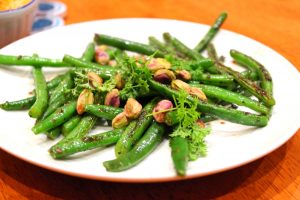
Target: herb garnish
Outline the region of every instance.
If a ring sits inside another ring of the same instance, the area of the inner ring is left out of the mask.
[[[188,94],[184,90],[180,90],[178,98],[174,98],[174,102],[177,109],[177,117],[180,123],[172,134],[170,134],[171,137],[178,136],[182,137],[187,139],[189,146],[189,160],[196,160],[198,157],[206,155],[206,148],[205,137],[209,134],[211,130],[209,127],[203,128],[196,124],[196,121],[200,118],[200,114],[197,110],[197,100],[195,97],[193,101],[188,100]]]

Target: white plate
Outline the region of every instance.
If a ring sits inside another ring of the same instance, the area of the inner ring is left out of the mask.
[[[265,128],[251,128],[229,123],[222,124],[218,122],[212,125],[213,133],[207,137],[208,149],[208,156],[189,163],[186,178],[198,177],[223,171],[243,165],[264,156],[280,146],[293,136],[299,127],[300,121],[300,77],[298,71],[285,58],[266,46],[244,36],[228,31],[222,30],[215,39],[214,43],[220,55],[226,56],[228,65],[232,65],[229,53],[229,49],[236,49],[252,56],[262,63],[270,72],[274,81],[274,95],[277,102],[273,110],[273,115]],[[105,171],[102,162],[114,158],[113,148],[98,150],[77,155],[67,160],[62,161],[52,160],[47,151],[50,146],[56,142],[48,140],[42,135],[34,135],[30,130],[34,123],[28,116],[27,112],[6,112],[1,109],[0,114],[1,127],[0,138],[1,148],[13,155],[36,165],[55,171],[75,176],[93,179],[126,182],[148,182],[180,180],[175,174],[170,156],[170,151],[167,142],[162,143],[147,159],[132,169],[118,173],[110,173]],[[94,33],[102,33],[146,43],[148,36],[152,35],[161,38],[161,33],[168,31],[192,48],[206,32],[209,27],[204,25],[173,20],[151,19],[114,19],[76,24],[43,32],[18,41],[2,49],[0,53],[16,55],[20,54],[31,55],[35,52],[44,57],[61,58],[65,53],[80,57],[88,42],[92,41]],[[0,102],[24,98],[33,87],[33,83],[29,68],[22,68],[0,69]],[[61,70],[47,69],[48,78]],[[99,128],[94,132],[104,131]]]

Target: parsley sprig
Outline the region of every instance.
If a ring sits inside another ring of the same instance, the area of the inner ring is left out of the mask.
[[[196,98],[192,101],[187,100],[188,94],[184,90],[180,90],[178,98],[174,98],[174,102],[177,109],[177,117],[180,123],[179,124],[174,131],[170,136],[172,137],[179,136],[187,139],[189,146],[189,160],[196,160],[198,157],[206,155],[207,147],[206,149],[205,137],[209,134],[211,130],[209,127],[203,128],[196,124],[196,121],[200,118],[200,114],[197,110],[197,100]]]
[[[147,65],[143,62],[137,62],[136,58],[130,57],[125,57],[120,61],[118,62],[120,66],[122,72],[122,76],[125,80],[125,85],[123,89],[121,90],[120,95],[123,100],[130,98],[130,97],[135,98],[141,95],[145,95],[145,94],[149,93],[149,88],[148,81],[151,77],[151,73],[149,69],[144,65]]]

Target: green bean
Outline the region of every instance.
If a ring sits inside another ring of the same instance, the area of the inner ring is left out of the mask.
[[[272,87],[273,89],[272,79],[270,74],[266,68],[260,63],[251,57],[240,52],[235,50],[230,50],[230,54],[233,59],[239,64],[244,65],[242,66],[247,66],[250,70],[255,72],[256,74],[257,72],[258,77],[261,82],[261,87],[270,95],[272,95]]]
[[[163,34],[163,38],[165,46],[173,51],[174,52],[170,55],[182,58],[186,57],[181,53],[175,50],[173,45],[172,44],[172,38],[170,34]]]
[[[134,120],[130,122],[126,127],[122,135],[125,135],[122,137],[126,137],[127,140],[127,137],[133,134],[136,128],[137,124],[137,120]],[[124,151],[125,153],[124,147],[122,143],[119,138],[116,146],[115,147],[115,156],[118,157],[120,156],[122,151]],[[127,149],[127,147],[125,148]],[[127,150],[125,151],[127,152]]]
[[[115,147],[115,153],[116,157],[119,157],[125,154],[129,151],[130,151],[133,146],[140,138],[144,132],[149,126],[152,123],[153,119],[153,115],[149,116],[149,114],[151,114],[153,109],[157,102],[157,98],[155,98],[155,99],[148,103],[143,109],[141,114],[137,120],[131,122],[130,124],[121,137],[117,143]]]
[[[95,70],[102,78],[107,79],[108,79],[117,72],[119,71],[118,69],[110,67],[111,66],[101,66],[97,64],[85,61],[84,61],[81,59],[76,58],[69,55],[65,55],[63,58],[63,61],[73,66],[80,68],[89,68],[87,69],[93,71]]]
[[[179,70],[196,71],[205,71],[209,68],[214,65],[214,61],[210,60],[212,59],[207,59],[205,58],[200,60],[186,61],[182,61],[176,62],[178,61],[173,62],[171,61],[172,64],[171,69],[175,71],[175,70]]]
[[[49,152],[52,157],[56,159],[61,159],[79,152],[90,150],[97,148],[102,148],[113,144],[117,142],[121,135],[124,130],[124,128],[120,128],[122,129],[117,129],[98,134],[89,136],[85,136],[81,138],[75,138],[66,142],[57,144],[58,145],[52,146],[49,150]]]
[[[252,80],[257,80],[258,77],[261,81],[266,81],[266,79],[270,79],[268,80],[272,81],[270,74],[267,71],[263,66],[252,58],[238,51],[234,50],[230,50],[230,54],[231,56],[237,64],[241,64],[240,65],[249,69],[246,75],[247,75],[247,77],[254,79]],[[265,75],[263,71],[267,72],[265,73]],[[261,87],[264,89],[266,88]]]
[[[140,43],[127,40],[119,38],[101,34],[95,34],[94,41],[98,44],[103,44],[111,46],[118,48],[122,50],[126,50],[142,54],[147,55],[153,55],[156,57],[164,57],[164,54],[157,49],[152,47],[152,46]]]
[[[36,101],[36,97],[34,96],[23,99],[14,101],[7,101],[4,103],[0,104],[0,108],[9,111],[22,110],[26,110],[30,108],[34,103]],[[63,75],[59,75],[57,76],[48,82],[47,83],[47,87],[50,92],[54,88],[60,83],[63,78]],[[33,91],[34,93],[36,92],[34,91]]]
[[[207,72],[211,74],[220,74],[220,73],[215,66],[215,65],[212,66],[207,68],[206,71]]]
[[[65,74],[60,74],[53,78],[45,84],[47,84],[47,87],[49,95],[50,95],[55,88],[62,82],[65,76]],[[34,89],[31,93],[35,94],[35,90]]]
[[[30,108],[34,103],[36,101],[36,97],[34,96],[15,101],[7,102],[9,101],[3,102],[5,103],[0,104],[0,108],[4,110],[10,111],[21,110],[26,110]]]
[[[61,82],[52,92],[49,99],[49,103],[48,107],[44,113],[41,119],[44,119],[54,112],[57,108],[61,107],[62,105],[68,101],[68,95],[66,95],[66,91],[74,86],[74,84],[71,76],[70,73],[67,73],[64,78]]]
[[[182,137],[178,136],[174,136],[176,137],[170,137],[169,143],[171,150],[171,155],[173,162],[173,164],[177,174],[180,176],[184,176],[186,174],[186,170],[188,162],[189,156],[189,152],[188,143],[186,139]]]
[[[163,136],[166,130],[165,126],[163,124],[159,124],[155,121],[147,130],[145,134],[143,136],[133,148],[127,153],[122,156],[121,156],[116,159],[108,161],[105,161],[103,164],[107,171],[109,171],[116,172],[125,170],[131,168],[139,163],[143,160],[160,144],[163,139]]]
[[[222,24],[223,24],[227,17],[227,12],[226,14],[225,12],[220,14],[214,23],[210,28],[206,34],[203,38],[196,46],[194,49],[194,50],[198,52],[202,52],[210,42],[215,36],[219,30]]]
[[[205,115],[201,115],[200,120],[205,123],[213,121],[219,119],[217,117],[207,114],[203,114]]]
[[[89,132],[94,126],[97,120],[98,119],[94,116],[87,115],[83,117],[82,118],[76,127],[61,140],[53,146],[51,147],[55,148],[58,146],[59,146],[64,143],[66,143],[73,140],[82,138],[82,137],[86,136]]]
[[[222,63],[221,59],[218,56],[215,48],[213,44],[211,43],[210,42],[207,46],[207,50],[209,58],[210,58],[216,62],[216,63],[220,62]],[[257,79],[257,75],[256,70],[255,70],[252,68],[245,66],[246,67],[250,69],[241,73],[242,75],[243,76],[247,78],[252,80],[256,80]],[[216,66],[214,66],[210,68],[209,67],[208,71],[214,73],[219,73],[218,68],[217,70]]]
[[[82,60],[87,61],[91,61],[89,62],[93,61],[95,54],[95,44],[96,43],[92,42],[88,44],[82,56],[81,57]]]
[[[257,80],[258,76],[257,78],[257,73],[253,71],[249,70],[246,70],[242,72],[241,71],[241,75],[244,77],[253,81]]]
[[[173,126],[179,123],[179,119],[177,117],[177,111],[175,110],[176,111],[171,111],[167,112],[165,116],[165,120],[164,122],[169,126]]]
[[[48,131],[52,129],[61,125],[69,119],[72,115],[76,113],[76,103],[77,102],[73,101],[59,108],[53,113],[49,116],[43,120],[40,121],[36,123],[32,129],[32,131],[36,134],[37,134]]]
[[[165,120],[165,124],[167,124],[169,126],[173,126],[179,123],[180,122],[178,118],[177,117],[177,112],[175,109],[174,111],[170,111],[166,113]],[[205,123],[208,122],[213,121],[217,119],[216,117],[208,114],[203,114],[205,115],[201,115],[200,120]]]
[[[268,122],[268,117],[249,113],[229,108],[226,108],[222,106],[212,104],[205,102],[199,100],[198,102],[197,100],[197,109],[201,112],[210,114],[219,118],[225,120],[235,123],[252,126],[266,126]],[[151,89],[156,91],[160,93],[161,95],[166,97],[170,99],[179,97],[179,95],[178,91],[176,91],[166,86],[152,80],[149,80],[148,83]],[[189,101],[193,101],[193,97],[189,96],[188,97]]]
[[[93,128],[97,120],[97,117],[89,115],[85,115],[80,121],[76,127],[62,140],[64,141],[71,140],[75,138],[81,138],[86,135],[87,135],[89,131]],[[62,141],[58,142],[61,143]]]
[[[36,100],[34,104],[30,107],[29,114],[30,117],[35,118],[40,118],[43,114],[47,108],[48,104],[48,95],[47,84],[44,76],[41,67],[34,67],[33,70],[33,74],[35,85]]]
[[[219,61],[219,57],[218,56],[215,48],[213,44],[212,43],[208,43],[207,48],[207,53],[209,58],[215,61]]]
[[[268,114],[269,113],[269,109],[261,103],[250,98],[245,96],[243,96],[238,93],[218,87],[214,86],[197,84],[192,84],[192,86],[200,88],[205,94],[208,97],[216,98],[227,102],[236,104],[238,105],[247,107],[253,110],[264,114]]]
[[[67,72],[64,77],[63,79],[57,87],[53,90],[49,100],[49,104],[51,104],[57,100],[58,99],[65,95],[65,91],[68,89],[72,88],[74,85],[71,75],[69,72]]]
[[[77,115],[74,116],[67,121],[62,125],[62,133],[65,137],[66,136],[78,125],[81,120],[81,116]]]
[[[126,54],[127,56],[126,52],[125,52],[122,50],[115,48],[109,48],[105,50],[106,52],[107,53],[108,53],[110,60],[119,60],[117,59],[121,60],[123,59]]]
[[[53,140],[59,137],[61,133],[61,127],[59,127],[61,126],[57,127],[45,133],[49,139]]]
[[[172,40],[172,44],[177,51],[180,52],[190,58],[195,60],[199,60],[205,58],[202,56],[198,53],[194,51],[188,47],[186,45],[176,38],[173,37]]]
[[[53,67],[64,67],[68,66],[61,60],[55,59],[44,58],[33,56],[27,56],[21,55],[17,56],[7,55],[1,55],[0,53],[0,66],[3,65],[10,65],[19,66],[17,65],[24,66],[34,66]]]
[[[55,110],[62,106],[66,103],[67,103],[70,97],[69,97],[70,95],[61,94],[61,96],[60,96],[54,101],[50,104],[48,106],[46,110],[43,114],[41,118],[39,119],[42,120],[46,118],[54,112],[57,111]]]
[[[210,83],[213,84],[213,83],[220,84],[226,84],[224,85],[232,84],[234,80],[233,76],[232,76],[225,74],[215,74],[203,73],[203,72],[199,70],[194,70],[196,71],[191,71],[191,76],[193,81],[197,81],[204,82],[208,84]]]
[[[101,118],[108,119],[106,120],[111,120],[117,115],[122,112],[123,112],[124,109],[120,108],[116,108],[111,106],[100,105],[96,105],[90,104],[85,106],[85,110],[86,112]]]
[[[198,60],[203,58],[199,53],[194,51],[188,47],[176,38],[171,36],[169,33],[165,33],[163,34],[164,38],[170,38],[171,43],[174,49],[176,50],[187,57],[191,59]]]
[[[202,70],[204,71],[213,66],[214,66],[214,61],[210,59],[204,58],[200,60],[192,61],[192,63],[190,65],[193,71],[194,70]]]
[[[68,98],[65,97],[65,91],[72,88],[74,85],[72,78],[70,74],[68,72],[63,80],[59,85],[53,92],[52,96],[50,97],[50,101],[51,103],[48,108],[44,115],[44,119],[45,118],[55,111],[55,110],[66,102]],[[65,137],[70,134],[73,129],[80,123],[81,119],[81,117],[77,115],[73,117],[66,122],[60,127],[46,133],[48,137],[53,133],[55,134],[55,133],[59,134],[63,132]],[[84,52],[82,56],[82,59],[86,61],[90,61],[94,58],[95,47],[94,43],[89,43]],[[96,121],[93,119],[91,119],[91,121]],[[90,118],[86,119],[90,121]],[[85,121],[87,120],[83,120],[81,121]],[[85,131],[80,131],[83,132]]]
[[[51,90],[57,87],[59,84],[64,78],[65,74],[61,74],[59,75],[58,75],[49,81],[47,82],[47,86],[48,90]]]
[[[216,62],[221,62],[221,58],[218,57],[220,56],[218,56],[215,48],[213,44],[211,43],[210,42],[207,46],[207,50],[208,56],[209,58]],[[207,71],[214,74],[218,74],[219,72],[216,68],[214,64],[212,67],[211,65],[211,67],[207,69]]]
[[[148,100],[158,96],[158,93],[154,91],[151,91],[151,90],[146,94],[138,94],[137,98],[141,99],[142,101],[143,99]],[[122,97],[121,95],[121,99],[126,99],[126,97],[122,98]]]
[[[161,42],[159,40],[152,36],[151,36],[147,39],[149,40],[149,44],[155,48],[156,48],[163,52],[164,53],[168,54],[172,54],[175,55],[175,51],[173,49]]]
[[[249,80],[244,77],[239,73],[235,71],[228,67],[227,67],[220,63],[218,63],[218,67],[219,71],[221,71],[230,74],[235,80],[237,82],[243,87],[246,89],[253,95],[263,102],[267,106],[271,106],[275,105],[275,101],[273,97],[270,94],[260,87],[254,82]]]

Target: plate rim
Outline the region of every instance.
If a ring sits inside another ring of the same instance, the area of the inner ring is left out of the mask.
[[[45,169],[67,175],[93,180],[107,181],[112,182],[135,183],[145,183],[164,182],[168,182],[179,181],[197,178],[219,173],[234,169],[252,162],[258,160],[276,150],[279,148],[292,138],[298,131],[300,127],[297,125],[298,120],[300,122],[300,118],[294,122],[289,128],[290,131],[285,135],[284,139],[274,144],[270,147],[263,153],[256,157],[240,163],[223,168],[207,172],[194,174],[189,174],[183,177],[178,176],[157,178],[134,178],[112,177],[103,176],[86,174],[75,172],[70,171],[56,167],[50,166],[21,156],[1,146],[0,145],[0,149],[13,156],[26,162]],[[187,23],[198,26],[203,26],[210,27],[210,25],[189,21],[180,20],[176,19],[156,18],[137,18],[118,18],[95,20],[87,21],[75,23],[41,32],[37,34],[47,34],[52,31],[59,31],[72,26],[79,26],[83,24],[92,23],[100,23],[106,21],[135,20],[164,21],[170,21],[183,23]],[[270,47],[248,36],[226,29],[222,28],[221,30],[226,32],[233,33],[239,36],[250,40],[257,43],[283,59],[291,66],[293,67],[289,69],[295,71],[292,73],[297,73],[298,78],[300,78],[300,74],[297,68],[286,58]],[[0,53],[8,47],[22,40],[26,40],[28,37],[25,37],[6,46],[0,49]],[[36,34],[28,36],[33,38]]]

